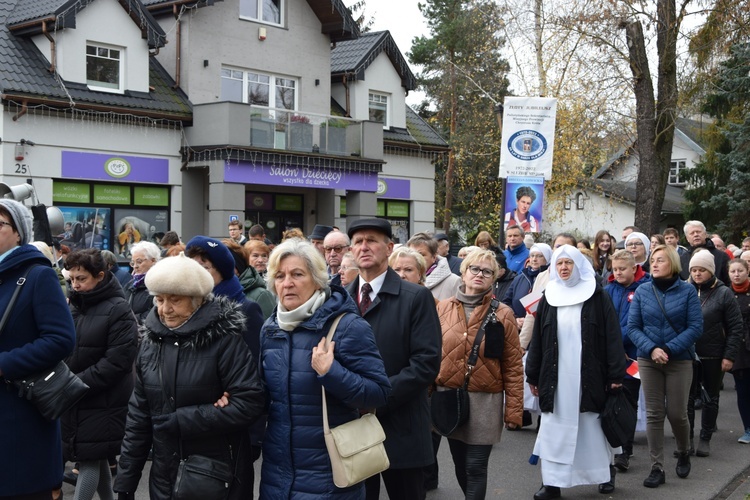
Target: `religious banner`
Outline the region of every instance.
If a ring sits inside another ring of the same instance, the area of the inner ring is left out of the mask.
[[[505,212],[503,229],[506,230],[511,227],[521,227],[525,233],[540,233],[543,229],[544,187],[544,177],[508,177],[505,183],[506,194],[504,212]]]
[[[512,176],[529,177],[543,177],[546,181],[551,178],[553,155],[557,98],[523,97],[506,97],[504,103],[503,123],[499,177],[504,178]]]

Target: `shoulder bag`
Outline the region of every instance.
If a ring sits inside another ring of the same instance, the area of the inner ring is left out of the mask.
[[[340,488],[345,488],[356,484],[389,468],[390,463],[384,447],[385,433],[379,421],[374,413],[366,413],[359,418],[330,429],[329,424],[325,388],[322,386],[322,405],[324,437],[331,464],[334,485]],[[335,319],[326,338],[327,345],[331,341],[338,325],[344,313]]]
[[[63,360],[50,368],[10,382],[18,389],[18,396],[29,400],[46,419],[52,421],[57,419],[81,400],[90,388],[77,376],[71,372]],[[20,292],[27,279],[28,273],[37,265],[31,265],[17,281],[16,287],[0,322],[0,335],[2,333]]]
[[[437,391],[433,391],[430,400],[430,412],[432,425],[438,433],[444,436],[449,436],[457,429],[466,423],[469,417],[469,400],[468,387],[472,372],[477,362],[481,343],[484,336],[486,326],[491,320],[496,326],[497,322],[495,311],[499,304],[493,296],[488,315],[485,318],[477,333],[467,361],[467,369],[462,387]],[[500,357],[503,347],[502,342],[499,347],[500,353],[492,357]],[[484,349],[486,354],[487,342]],[[501,341],[504,342],[504,335]]]

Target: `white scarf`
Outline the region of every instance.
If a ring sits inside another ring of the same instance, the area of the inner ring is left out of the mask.
[[[308,300],[297,308],[289,312],[280,301],[277,310],[277,321],[280,328],[285,331],[291,332],[300,324],[311,317],[318,308],[325,302],[327,295],[324,290],[316,290]]]

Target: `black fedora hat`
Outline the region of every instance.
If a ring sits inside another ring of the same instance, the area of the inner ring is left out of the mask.
[[[372,229],[384,233],[387,237],[392,239],[392,228],[390,224],[387,220],[378,218],[366,218],[364,219],[359,219],[353,222],[347,229],[347,234],[351,239],[354,233],[361,230],[368,229]]]
[[[312,233],[307,237],[310,239],[323,240],[327,234],[333,230],[332,226],[323,225],[319,224],[316,224],[313,229]]]

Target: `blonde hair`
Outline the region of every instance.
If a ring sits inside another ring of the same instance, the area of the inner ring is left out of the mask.
[[[328,288],[328,275],[325,260],[318,250],[309,242],[297,238],[293,238],[283,242],[274,248],[270,255],[267,267],[267,288],[271,291],[274,296],[277,296],[275,286],[275,275],[282,261],[289,256],[295,256],[299,258],[304,262],[314,281],[318,289],[324,290]]]
[[[478,262],[485,261],[489,262],[489,265],[493,272],[493,282],[497,278],[499,271],[499,265],[496,259],[496,255],[493,251],[480,248],[469,253],[462,262],[460,268],[462,275],[465,274],[468,268]]]
[[[622,261],[626,261],[629,266],[635,266],[636,264],[634,256],[628,250],[621,249],[612,254],[609,258],[612,261],[618,260]]]
[[[410,257],[414,259],[421,278],[419,282],[421,285],[426,279],[426,262],[423,256],[415,250],[409,247],[402,246],[393,251],[389,259],[389,266],[393,268],[397,260],[402,257]]]
[[[653,261],[655,254],[660,251],[664,253],[668,260],[670,264],[670,269],[672,277],[673,276],[681,272],[681,266],[679,254],[677,252],[673,247],[666,245],[658,245],[651,250],[649,262]]]

